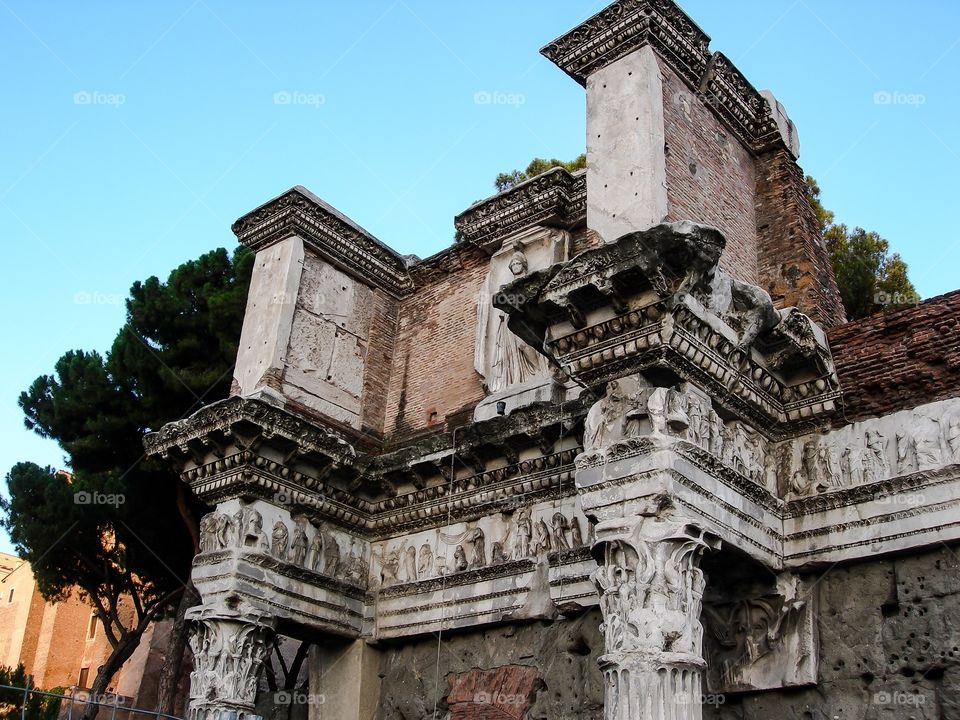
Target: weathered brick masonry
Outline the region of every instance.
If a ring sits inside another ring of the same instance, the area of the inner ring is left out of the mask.
[[[782,307],[796,306],[825,328],[844,323],[845,314],[827,252],[812,209],[806,198],[803,172],[784,147],[766,152],[757,159],[756,215],[758,231],[759,284],[770,293],[775,303]]]
[[[759,281],[758,266],[757,225],[755,219],[755,202],[756,186],[754,160],[739,140],[730,134],[699,95],[690,90],[665,63],[660,63],[663,77],[665,149],[669,208],[667,221],[691,220],[715,226],[725,234],[728,243],[720,265],[737,278],[755,284]]]
[[[829,333],[831,347],[842,386],[844,414],[835,421],[840,425],[870,417],[877,416],[956,396],[960,390],[960,290],[927,300],[913,308],[879,314],[832,328]]]

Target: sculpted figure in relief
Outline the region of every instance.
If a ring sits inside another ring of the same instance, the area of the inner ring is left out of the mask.
[[[321,531],[318,529],[310,546],[309,560],[310,562],[310,568],[314,571],[318,572],[322,570],[323,562],[323,536]]]
[[[941,434],[941,426],[937,419],[924,414],[915,417],[914,445],[918,470],[922,471],[939,469],[942,465],[942,451],[940,442]]]
[[[535,555],[540,555],[541,553],[548,552],[552,549],[550,531],[542,518],[535,523],[535,537],[533,547],[533,551]]]
[[[948,448],[950,452],[952,462],[956,463],[960,463],[960,413],[952,416],[947,423],[946,436]]]
[[[419,578],[417,568],[417,551],[415,547],[411,545],[405,550],[403,565],[403,580],[406,582],[416,582]]]
[[[525,559],[530,556],[532,533],[532,524],[530,516],[530,510],[527,508],[523,508],[517,511],[516,520],[516,529],[513,547],[513,559]]]
[[[710,434],[708,414],[710,409],[710,401],[695,394],[688,397],[689,435],[689,441],[703,448],[707,449],[709,444],[709,438]]]
[[[291,547],[291,562],[299,566],[304,566],[308,547],[308,539],[304,527],[305,521],[299,521],[296,525],[294,532],[293,541]]]
[[[289,532],[285,524],[281,521],[277,521],[273,527],[272,540],[272,544],[271,548],[273,556],[280,560],[287,561],[287,555],[289,539]]]
[[[612,380],[607,386],[605,395],[590,408],[584,422],[584,444],[585,450],[597,450],[606,446],[623,435],[623,424],[627,409],[627,397],[619,380]]]
[[[468,565],[465,551],[462,545],[457,545],[454,554],[454,572],[461,572],[468,569]]]
[[[339,570],[341,554],[338,539],[332,534],[325,534],[323,543],[325,556],[323,572],[330,576],[336,576]]]
[[[897,466],[897,471],[899,475],[909,474],[917,470],[917,462],[915,442],[913,436],[905,430],[902,429],[897,431],[896,436]]]
[[[482,529],[476,527],[468,538],[473,550],[472,555],[472,559],[470,563],[470,568],[475,569],[485,567],[487,563],[485,545],[485,535]]]
[[[843,451],[841,457],[841,469],[844,485],[849,487],[861,485],[864,481],[864,476],[865,458],[861,456],[861,452],[860,448],[848,446]]]
[[[419,553],[418,573],[421,578],[427,578],[433,576],[433,554],[432,549],[429,543],[424,543],[421,547]]]
[[[215,548],[215,534],[213,526],[214,524],[214,513],[209,513],[202,517],[199,524],[200,537],[199,538],[199,553],[212,552]]]
[[[819,467],[819,475],[820,481],[816,486],[819,492],[823,492],[832,489],[838,488],[842,486],[842,471],[837,448],[827,442],[821,442],[818,447],[817,452],[817,460]]]
[[[231,543],[232,537],[235,533],[233,529],[233,524],[230,518],[225,514],[217,512],[214,519],[213,527],[216,549],[223,549],[228,547]]]
[[[520,384],[544,375],[549,369],[545,358],[533,348],[518,338],[508,327],[508,315],[491,307],[491,297],[499,291],[500,287],[491,287],[495,281],[492,270],[487,278],[486,285],[478,298],[477,313],[477,341],[475,351],[475,368],[485,379],[485,386],[489,392],[495,393],[514,385]],[[509,260],[510,281],[528,274],[528,261],[519,245]],[[492,332],[493,346],[488,348],[488,335]],[[493,328],[491,332],[490,313],[494,313]],[[489,370],[487,365],[489,352]]]
[[[583,537],[579,520],[575,514],[570,520],[571,538],[571,546],[575,549],[583,547],[584,543]]]
[[[553,540],[553,545],[556,550],[565,550],[571,548],[566,538],[566,533],[568,529],[568,524],[565,516],[559,512],[555,512],[552,518]]]
[[[864,462],[864,482],[870,482],[887,479],[890,474],[890,469],[886,454],[886,438],[877,430],[871,429],[866,431],[865,436],[866,452]]]
[[[262,529],[263,521],[261,514],[253,508],[246,507],[239,510],[234,516],[234,523],[239,529],[239,541],[242,546],[256,549],[262,552],[268,551],[270,547],[266,534]]]
[[[351,537],[349,551],[346,563],[345,574],[347,579],[353,583],[362,584],[369,575],[369,564],[365,558],[365,552],[361,544],[360,550],[356,548],[356,538]]]

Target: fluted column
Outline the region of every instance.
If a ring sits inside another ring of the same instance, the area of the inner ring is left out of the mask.
[[[601,599],[605,653],[599,660],[605,679],[605,720],[701,720],[702,674],[704,667],[700,614],[705,580],[698,564],[703,551],[719,547],[719,541],[692,523],[667,511],[655,515],[627,517],[603,521],[597,525],[594,552],[601,564],[594,576]]]
[[[253,614],[234,613],[227,609],[212,612],[197,607],[191,614],[191,631],[190,644],[194,657],[194,668],[190,680],[189,720],[251,720],[258,717],[254,710],[259,679],[273,633],[272,622],[267,618]]]

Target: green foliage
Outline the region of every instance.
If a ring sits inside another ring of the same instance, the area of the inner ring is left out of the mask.
[[[564,161],[553,159],[534,158],[523,171],[514,169],[511,173],[500,173],[494,181],[495,187],[499,193],[520,183],[555,167],[562,167],[571,172],[586,168],[586,155],[582,154],[571,161]]]
[[[825,208],[820,200],[821,191],[815,179],[806,176],[807,197],[814,211],[824,237],[848,319],[853,320],[863,318],[881,310],[897,309],[917,304],[919,296],[908,276],[908,266],[898,254],[889,252],[889,243],[876,232],[869,232],[857,226],[852,231],[844,224],[836,224],[834,213]]]
[[[22,691],[4,689],[0,689],[0,720],[56,720],[60,711],[61,699],[32,693],[28,695],[24,713],[24,695]],[[23,664],[19,664],[16,668],[0,666],[0,685],[4,685],[18,688],[33,687],[33,678],[27,675]],[[56,688],[49,691],[58,694],[62,694],[62,689]]]
[[[106,356],[81,350],[68,351],[56,363],[52,374],[38,377],[19,399],[27,428],[58,442],[67,455],[72,476],[30,463],[17,463],[7,475],[10,499],[0,501],[5,525],[20,555],[30,563],[41,593],[48,599],[61,599],[77,586],[94,605],[114,648],[129,654],[152,617],[166,612],[189,577],[200,503],[185,494],[178,476],[143,455],[142,434],[188,415],[207,403],[225,398],[229,392],[253,260],[252,252],[240,248],[231,256],[221,248],[173,269],[165,283],[155,277],[133,284],[126,306],[127,320]],[[131,599],[136,615],[133,625],[124,621],[120,609],[125,594]]]

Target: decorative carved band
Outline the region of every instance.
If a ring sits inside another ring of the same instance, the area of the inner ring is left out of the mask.
[[[554,168],[492,197],[476,203],[454,218],[458,240],[471,242],[491,250],[498,249],[503,238],[519,231],[535,225],[559,226],[569,228],[583,221],[586,216],[586,172],[570,173],[562,168]]]
[[[705,103],[734,134],[753,152],[761,152],[782,142],[770,105],[722,53],[710,53],[710,38],[671,0],[622,0],[611,5],[542,49],[540,52],[583,86],[588,76],[640,48],[650,45],[693,91],[704,95]]]
[[[466,521],[491,512],[516,509],[520,497],[525,505],[534,500],[554,499],[575,494],[573,478],[574,459],[582,448],[572,448],[520,462],[394,497],[371,501],[331,485],[310,474],[290,470],[280,463],[258,456],[253,451],[243,451],[183,472],[182,476],[196,495],[209,503],[217,503],[231,497],[256,497],[302,511],[320,520],[331,520],[373,539],[388,536],[397,532],[445,523],[449,520]]]
[[[301,237],[309,246],[327,260],[371,286],[381,288],[397,298],[413,292],[413,283],[408,274],[405,259],[362,228],[301,186],[297,186],[237,220],[231,228],[240,242],[256,251],[294,235]]]

